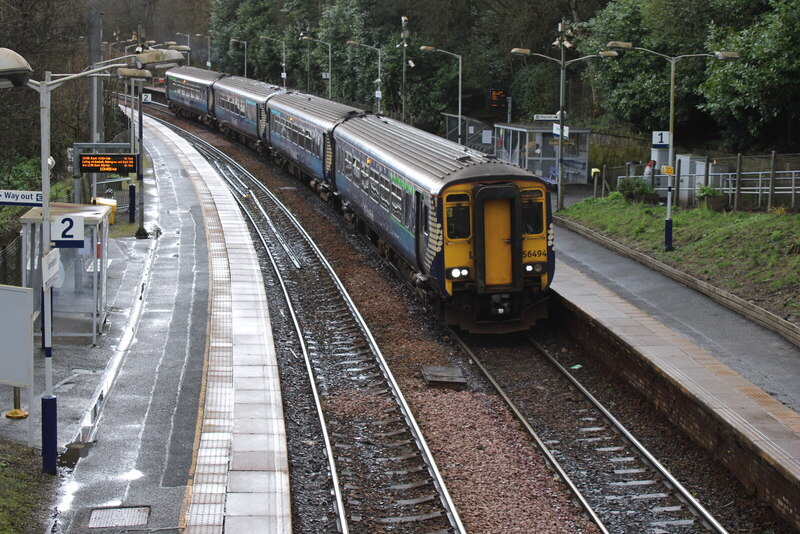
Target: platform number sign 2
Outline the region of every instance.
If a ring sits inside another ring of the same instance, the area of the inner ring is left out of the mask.
[[[84,219],[82,216],[70,215],[57,216],[52,219],[51,232],[51,238],[57,248],[80,248],[84,246]]]

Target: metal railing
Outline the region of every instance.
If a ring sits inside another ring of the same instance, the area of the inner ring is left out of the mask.
[[[794,211],[800,209],[800,155],[795,154],[779,155],[773,153],[769,155],[716,158],[707,157],[700,162],[704,172],[686,173],[677,165],[673,183],[676,202],[684,208],[698,204],[700,186],[712,186],[728,197],[728,205],[735,210],[766,211],[775,208],[784,208]],[[644,176],[645,164],[631,163],[624,166],[604,167],[595,188],[595,197],[617,189],[622,178],[642,178],[652,185],[661,198],[666,198],[669,176],[662,174]],[[712,172],[712,169],[726,169],[722,172]]]

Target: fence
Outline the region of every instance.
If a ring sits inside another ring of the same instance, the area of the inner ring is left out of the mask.
[[[21,236],[16,238],[8,244],[0,247],[0,284],[6,285],[21,286],[21,248],[22,240]]]
[[[701,186],[712,186],[728,197],[728,205],[737,210],[749,210],[758,211],[781,207],[794,211],[800,209],[800,154],[780,155],[773,153],[768,155],[752,156],[685,158],[678,157],[673,184],[676,203],[685,207],[696,205],[698,201],[698,192]],[[646,179],[655,189],[661,198],[666,198],[669,176],[660,173],[646,178],[643,164],[632,163],[624,166],[602,168],[601,184],[596,184],[595,193],[601,188],[600,194],[618,188],[619,181],[626,177]],[[682,163],[690,169],[681,169]]]

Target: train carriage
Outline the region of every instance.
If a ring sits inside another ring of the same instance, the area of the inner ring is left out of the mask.
[[[221,130],[227,134],[236,133],[244,140],[251,144],[258,146],[266,135],[268,124],[268,115],[266,103],[271,98],[282,91],[281,87],[263,82],[236,76],[220,78],[214,85],[215,98],[214,103],[214,113]]]
[[[213,120],[214,97],[213,84],[226,75],[217,72],[191,67],[178,67],[168,70],[165,76],[166,96],[170,106],[175,112],[192,119],[207,123]]]
[[[333,184],[333,146],[330,133],[337,124],[350,117],[363,113],[360,109],[301,93],[289,92],[272,97],[268,104],[270,125],[268,142],[276,156],[288,162],[294,175],[298,169],[311,178],[330,188]]]
[[[431,291],[443,299],[445,321],[477,332],[521,329],[546,316],[545,298],[554,270],[552,243],[552,218],[549,207],[553,183],[521,169],[388,118],[369,115],[347,120],[334,129],[337,151],[336,186],[344,204],[362,218],[415,270],[419,272]]]

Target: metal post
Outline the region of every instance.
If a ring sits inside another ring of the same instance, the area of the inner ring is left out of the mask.
[[[44,279],[44,274],[42,270],[43,298],[43,342],[45,362],[45,394],[41,397],[42,419],[42,462],[44,473],[57,474],[57,399],[53,392],[52,341],[52,294],[51,289]],[[39,84],[40,100],[41,140],[42,208],[42,236],[40,269],[43,265],[43,258],[50,251],[51,239],[49,196],[50,192],[50,92],[51,72],[46,70],[44,81]]]
[[[286,68],[286,53],[285,42],[281,40],[282,48],[282,71],[281,78],[282,76],[283,86],[284,90],[286,90],[287,77]]]
[[[332,97],[332,63],[331,44],[326,42],[328,49],[328,98],[331,99]]]
[[[377,106],[377,113],[380,114],[381,112],[382,88],[382,53],[380,48],[377,48],[378,54],[378,93],[376,94]]]
[[[668,58],[671,66],[670,85],[670,101],[669,146],[669,150],[668,157],[669,165],[674,167],[675,163],[674,158],[674,127],[675,105],[675,85],[677,56],[672,58]]]
[[[559,127],[558,148],[557,161],[558,171],[557,184],[558,188],[557,199],[557,210],[563,209],[564,200],[563,181],[564,168],[563,163],[563,148],[564,126],[565,85],[566,62],[565,57],[565,48],[560,40],[561,59],[559,109]]]
[[[673,222],[671,217],[672,203],[673,175],[668,175],[667,200],[667,212],[665,222],[665,236],[664,241],[665,251],[672,251],[673,249],[672,243],[673,231]]]
[[[773,206],[773,201],[775,185],[775,174],[776,152],[772,150],[771,157],[769,185],[767,205],[767,210],[770,211]]]
[[[143,171],[143,115],[142,111],[143,103],[143,87],[140,85],[139,100],[139,142],[137,158],[137,184],[139,188],[139,226],[134,237],[138,239],[145,239],[150,236],[144,227],[144,194]]]
[[[13,409],[5,413],[5,417],[12,419],[25,419],[28,417],[29,413],[21,408],[21,388],[15,386],[13,389]]]
[[[737,156],[736,179],[735,191],[734,200],[734,211],[738,211],[740,208],[741,186],[741,179],[742,175],[741,170],[742,157],[740,152]]]
[[[247,41],[243,41],[244,47],[244,77],[247,78],[248,71],[247,56]]]
[[[457,135],[459,145],[463,144],[462,141],[462,56],[458,54],[459,69],[458,88],[459,86],[458,105],[458,116],[459,114],[458,123],[458,137]]]

